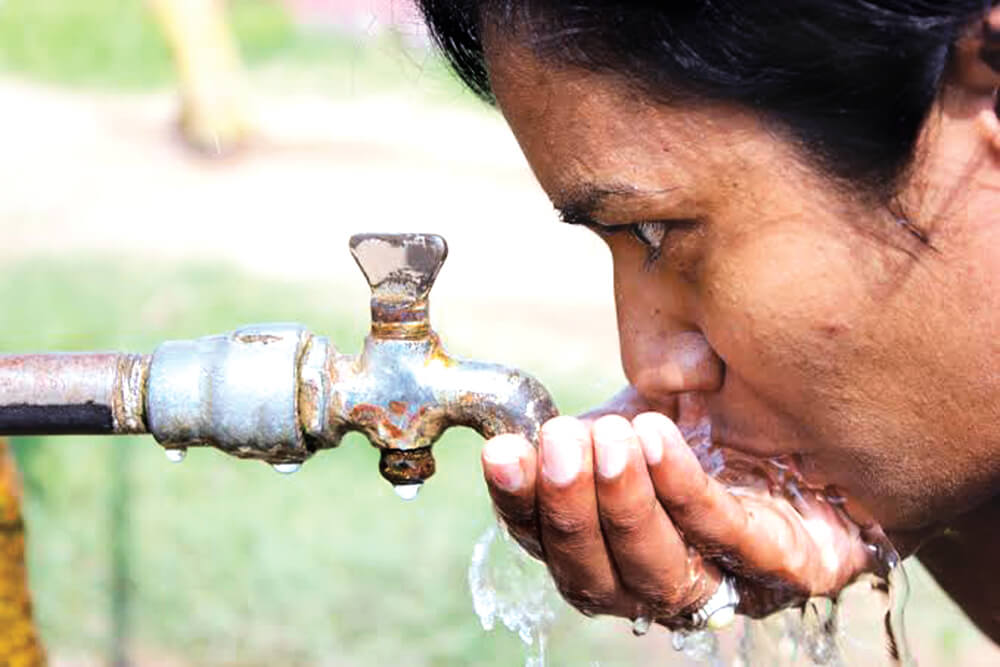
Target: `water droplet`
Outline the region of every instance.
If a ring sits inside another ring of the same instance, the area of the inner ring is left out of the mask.
[[[165,457],[172,463],[181,463],[185,459],[187,451],[185,448],[169,448],[165,450]]]
[[[649,616],[641,615],[634,619],[632,626],[632,632],[636,637],[646,635],[649,631],[651,626],[652,620]]]
[[[399,497],[405,501],[412,501],[416,499],[423,484],[417,483],[415,484],[402,484],[393,486],[395,492]]]
[[[302,464],[297,462],[287,462],[285,463],[280,463],[272,464],[273,469],[277,472],[284,475],[289,475],[298,471],[302,466]]]
[[[731,606],[727,606],[719,609],[708,618],[707,623],[707,627],[712,630],[721,630],[732,624],[735,619],[735,607]]]

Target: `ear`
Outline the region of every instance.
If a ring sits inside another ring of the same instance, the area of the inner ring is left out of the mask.
[[[973,106],[977,128],[985,142],[1000,152],[1000,69],[1000,4],[989,10],[982,20],[969,28],[956,44],[952,62],[951,83],[960,88]]]

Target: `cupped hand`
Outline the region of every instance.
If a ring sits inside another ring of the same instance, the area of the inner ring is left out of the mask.
[[[757,617],[816,595],[833,595],[873,565],[871,552],[862,541],[855,526],[829,505],[800,498],[795,507],[786,498],[748,489],[729,489],[705,473],[675,424],[664,415],[648,412],[629,420],[619,415],[602,416],[593,421],[561,416],[544,424],[537,452],[523,437],[507,434],[489,440],[482,451],[485,476],[496,510],[514,538],[530,553],[546,563],[560,591],[569,603],[588,614],[608,614],[631,618],[646,616],[671,627],[687,627],[692,613],[701,607],[719,587],[723,571],[735,576],[741,600],[738,612]]]

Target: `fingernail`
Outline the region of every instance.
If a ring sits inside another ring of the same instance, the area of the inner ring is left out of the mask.
[[[526,452],[527,445],[522,438],[514,435],[501,435],[490,440],[484,445],[483,454],[484,461],[488,464],[487,472],[491,482],[502,489],[513,493],[523,487],[525,479],[524,473],[521,463],[521,458]]]
[[[642,415],[637,416],[633,422],[634,429],[639,439],[647,465],[653,466],[659,464],[663,457],[663,440],[661,436],[661,428],[666,418],[660,415],[646,413]]]
[[[593,428],[598,471],[601,476],[607,479],[612,479],[620,475],[627,465],[630,440],[635,436],[630,424],[626,420],[619,418],[598,419]]]
[[[648,465],[658,465],[662,459],[663,453],[663,448],[662,441],[658,434],[654,432],[650,437],[641,437],[640,440],[645,459]]]
[[[553,483],[560,486],[567,485],[573,481],[581,470],[583,458],[582,442],[569,438],[555,438],[544,442],[542,448],[542,471],[546,478]]]
[[[489,471],[490,478],[493,484],[502,489],[509,492],[515,492],[521,489],[524,485],[524,473],[520,463],[514,463],[510,464],[492,464]]]

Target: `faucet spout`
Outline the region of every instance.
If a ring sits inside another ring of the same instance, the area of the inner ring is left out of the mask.
[[[429,323],[428,294],[448,252],[444,239],[435,235],[391,235],[367,234],[351,238],[351,251],[372,288],[372,327],[359,357],[335,355],[329,360],[331,384],[325,407],[326,417],[312,437],[321,445],[333,446],[346,431],[362,431],[381,451],[380,474],[395,485],[422,483],[436,470],[431,447],[450,426],[468,426],[488,438],[504,432],[520,433],[535,443],[542,423],[558,413],[550,395],[537,380],[518,370],[499,365],[459,359],[447,353]]]
[[[450,426],[468,426],[487,438],[503,433],[519,433],[535,444],[542,424],[558,413],[551,396],[537,380],[514,368],[453,357],[445,351],[429,320],[429,293],[448,253],[444,238],[430,234],[365,234],[352,237],[349,248],[371,287],[371,328],[360,355],[340,354],[329,341],[296,324],[251,325],[226,334],[161,344],[151,356],[103,355],[39,355],[0,357],[0,435],[34,433],[151,433],[176,462],[188,447],[209,445],[236,457],[263,460],[283,471],[293,470],[320,449],[336,447],[347,432],[360,431],[381,451],[380,473],[395,485],[421,484],[435,472],[432,446]]]
[[[370,334],[360,357],[337,356],[332,360],[330,377],[334,378],[326,405],[326,418],[319,432],[312,434],[319,446],[335,446],[345,432],[360,431],[381,451],[380,473],[394,485],[422,483],[434,473],[435,467],[431,447],[450,426],[467,426],[488,438],[501,433],[519,433],[535,444],[542,424],[557,413],[554,403],[541,383],[521,371],[500,365],[457,359],[443,349],[437,336],[433,333],[420,340],[381,339]]]

